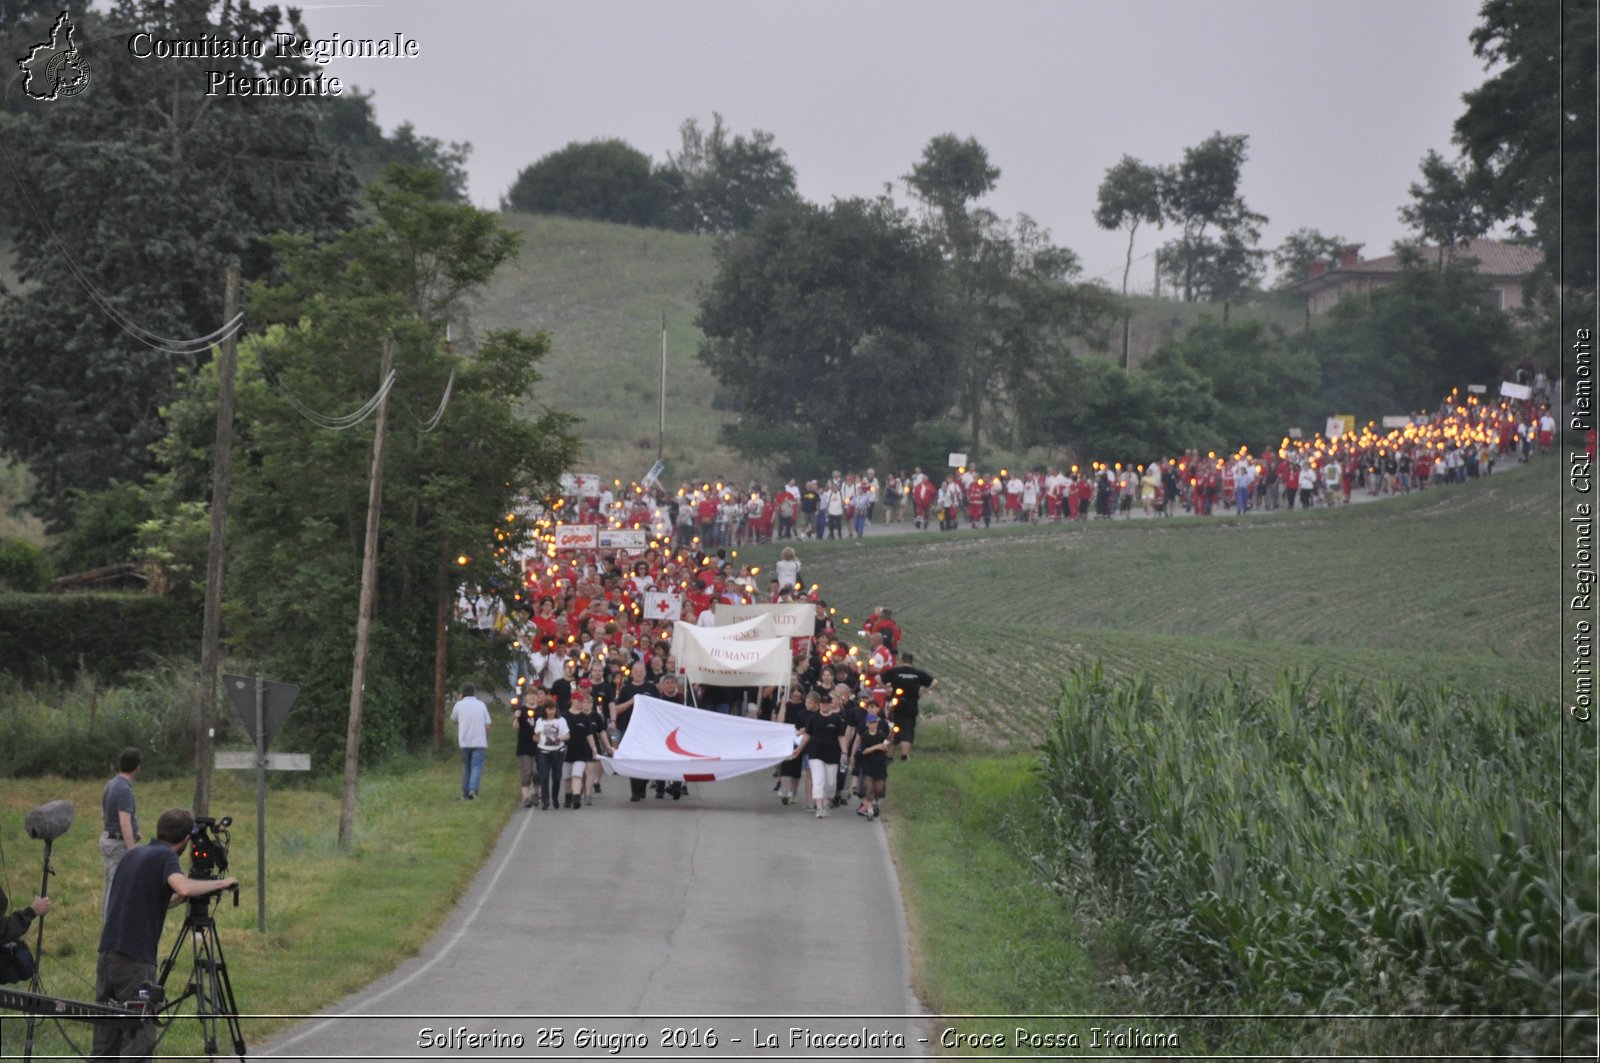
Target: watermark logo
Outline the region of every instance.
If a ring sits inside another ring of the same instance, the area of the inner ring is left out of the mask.
[[[23,89],[30,98],[47,102],[75,96],[84,91],[90,81],[90,66],[73,42],[74,26],[67,11],[62,11],[52,27],[49,39],[33,46],[25,57],[17,61],[23,73]]]

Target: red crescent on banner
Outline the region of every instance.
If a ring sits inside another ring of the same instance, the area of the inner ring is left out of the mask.
[[[665,743],[670,752],[687,757],[706,760],[720,760],[721,756],[708,755],[691,752],[683,748],[679,743],[677,739],[679,728],[675,728],[666,736]]]

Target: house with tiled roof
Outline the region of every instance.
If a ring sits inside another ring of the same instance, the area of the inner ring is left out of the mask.
[[[1351,245],[1342,249],[1337,263],[1313,263],[1308,276],[1289,288],[1306,298],[1308,316],[1324,313],[1342,298],[1353,295],[1365,298],[1373,291],[1392,285],[1398,280],[1402,269],[1400,256],[1393,255],[1367,260],[1359,257],[1360,245]],[[1541,255],[1537,248],[1480,238],[1444,249],[1444,261],[1470,259],[1475,261],[1475,270],[1487,282],[1486,301],[1495,308],[1510,311],[1523,306],[1522,288],[1523,278],[1540,264]],[[1418,248],[1424,263],[1439,262],[1440,248],[1430,245]]]

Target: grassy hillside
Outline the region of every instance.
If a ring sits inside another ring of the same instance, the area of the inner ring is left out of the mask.
[[[695,356],[702,336],[694,324],[700,289],[714,274],[713,238],[558,217],[509,212],[500,215],[504,225],[523,236],[520,258],[500,271],[474,309],[475,328],[508,327],[548,330],[553,340],[543,400],[582,415],[586,470],[625,477],[642,475],[655,457],[661,313],[667,311],[668,379],[665,451],[672,479],[745,478],[757,471],[718,442],[718,431],[730,415],[711,406],[716,383]],[[1134,296],[1130,343],[1135,363],[1160,343],[1181,333],[1205,316],[1220,317],[1221,307]],[[1302,312],[1270,298],[1258,306],[1232,308],[1232,319],[1259,317],[1288,330],[1301,327]],[[1113,328],[1107,358],[1120,357],[1120,330]]]
[[[665,452],[671,477],[747,475],[746,464],[717,442],[718,431],[729,415],[711,409],[714,382],[695,355],[702,336],[694,324],[700,285],[710,280],[714,267],[712,238],[597,222],[507,212],[500,220],[523,238],[520,257],[500,270],[473,310],[474,328],[512,327],[547,330],[553,341],[540,400],[583,416],[584,470],[626,478],[643,476],[656,457],[662,312],[667,314],[668,377]]]
[[[1350,509],[1231,518],[1198,518],[920,534],[840,544],[802,544],[806,580],[821,582],[840,614],[858,622],[873,605],[892,607],[920,664],[943,680],[930,705],[930,719],[944,719],[964,733],[1003,745],[1033,745],[1070,665],[1101,659],[1112,674],[1144,674],[1157,681],[1241,673],[1265,683],[1288,667],[1374,682],[1447,683],[1488,691],[1553,691],[1558,677],[1558,545],[1556,461],[1547,460],[1466,485]],[[756,557],[764,565],[776,558],[764,549]]]

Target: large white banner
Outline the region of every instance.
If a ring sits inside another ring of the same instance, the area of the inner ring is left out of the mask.
[[[690,640],[706,645],[734,640],[765,639],[778,637],[772,620],[764,616],[757,616],[737,623],[714,627],[702,627],[696,624],[679,620],[675,622],[671,649],[674,656],[680,656],[684,645]]]
[[[714,630],[720,631],[735,623],[762,616],[771,616],[774,627],[774,634],[785,637],[798,638],[811,638],[815,632],[816,606],[812,603],[767,603],[747,605],[733,605],[718,602],[713,608],[717,626]]]
[[[740,632],[732,638],[722,633],[730,629],[704,628],[678,621],[674,629],[673,653],[691,683],[724,686],[786,685],[791,677],[792,658],[789,639],[782,637],[757,637],[744,629],[746,624],[734,625]],[[770,624],[770,619],[762,617],[745,623],[751,625]]]
[[[635,700],[628,727],[613,756],[598,758],[607,772],[643,779],[696,782],[715,781],[767,769],[787,758],[793,751],[797,740],[794,726],[710,712],[640,695]]]

